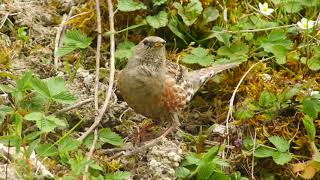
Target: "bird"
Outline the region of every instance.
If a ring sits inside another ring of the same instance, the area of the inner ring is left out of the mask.
[[[221,71],[238,66],[238,63],[219,64],[193,71],[189,71],[185,66],[178,64],[166,59],[166,41],[160,37],[154,36],[149,36],[139,42],[127,64],[120,72],[118,78],[118,89],[123,98],[132,109],[137,113],[156,121],[166,122],[171,121],[173,125],[162,135],[166,135],[180,125],[177,113],[181,111],[186,107],[188,103],[203,84],[209,79]]]

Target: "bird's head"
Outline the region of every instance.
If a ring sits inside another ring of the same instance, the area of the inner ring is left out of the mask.
[[[165,53],[165,47],[166,41],[163,39],[159,37],[154,36],[151,36],[144,38],[136,47],[132,60],[137,62],[131,62],[135,64],[140,64],[154,66],[158,66],[165,63],[165,58],[166,60]]]

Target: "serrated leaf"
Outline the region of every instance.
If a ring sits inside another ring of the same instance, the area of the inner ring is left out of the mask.
[[[295,85],[294,87],[287,89],[278,95],[278,101],[281,103],[285,103],[289,100],[293,98],[293,96],[297,95],[298,92],[299,94],[301,87],[301,85]]]
[[[54,116],[56,115],[51,115],[46,117],[47,120],[52,122],[56,124],[56,126],[65,127],[67,125],[66,122],[61,119],[60,119],[56,117]]]
[[[108,173],[105,177],[106,180],[124,180],[128,179],[131,174],[130,172],[122,171],[116,171],[116,172],[109,174]]]
[[[276,101],[276,97],[273,93],[266,90],[264,90],[260,95],[259,101],[259,105],[262,107],[272,107]]]
[[[21,78],[16,81],[17,85],[16,86],[16,90],[19,91],[25,91],[30,86],[29,82],[32,76],[32,73],[29,71],[25,73]]]
[[[117,6],[120,11],[128,12],[142,9],[147,9],[147,7],[141,2],[130,0],[118,0],[118,4]]]
[[[41,144],[36,147],[36,151],[39,156],[43,157],[54,156],[58,155],[58,151],[56,147],[54,146],[51,145],[53,144],[44,143],[46,144]]]
[[[291,154],[287,152],[283,152],[275,151],[272,156],[273,159],[275,163],[279,165],[283,165],[291,161],[292,157],[292,155]]]
[[[202,24],[205,25],[215,20],[219,17],[219,11],[214,7],[208,7],[203,11],[202,15],[203,13],[203,19]]]
[[[303,123],[306,129],[308,136],[311,141],[314,141],[315,140],[316,132],[316,128],[313,122],[313,119],[307,115],[306,115],[303,120]]]
[[[201,65],[202,66],[208,66],[213,64],[214,55],[209,55],[209,51],[210,50],[199,47],[197,48],[193,48],[191,52],[191,54],[187,55],[184,57],[183,57],[182,61],[185,63],[191,64],[195,64],[196,63]]]
[[[277,150],[281,152],[285,152],[288,151],[290,146],[288,141],[282,137],[276,136],[271,136],[273,137],[269,137],[269,141],[275,146]]]
[[[21,101],[20,102],[20,107],[31,112],[34,111],[43,111],[45,107],[44,106],[48,101],[49,100],[45,97],[37,93],[28,98],[24,99]]]
[[[67,104],[72,104],[74,103],[76,99],[75,96],[73,96],[70,92],[66,91],[62,92],[60,92],[60,93],[53,96],[52,97],[53,100],[60,103]]]
[[[255,148],[254,155],[254,156],[260,158],[264,158],[271,157],[275,151],[273,149],[265,147],[260,147],[256,149]]]
[[[133,55],[134,47],[135,49],[135,44],[133,42],[129,41],[126,41],[119,43],[119,45],[118,45],[115,53],[115,57],[119,59],[124,59],[122,58],[128,59]]]
[[[59,153],[66,153],[70,151],[72,151],[78,149],[78,148],[81,144],[81,142],[76,139],[73,138],[69,136],[68,136],[62,140],[59,144],[58,147]]]
[[[60,92],[67,91],[66,87],[65,86],[65,82],[63,78],[61,77],[52,77],[47,79],[46,78],[46,82],[49,89],[50,93],[52,96],[55,95],[59,94]]]
[[[303,99],[302,103],[303,107],[303,112],[305,113],[312,118],[317,118],[318,114],[320,111],[320,101],[318,99],[310,97],[311,96],[307,96]]]
[[[37,127],[42,131],[40,132],[46,133],[51,132],[57,127],[56,123],[45,118],[38,120],[36,122]]]
[[[247,60],[248,56],[247,54],[249,50],[247,45],[245,43],[239,42],[238,43],[234,43],[229,46],[223,46],[218,49],[217,54],[221,56],[226,56],[231,59],[229,60],[236,61],[242,62]]]
[[[147,16],[146,19],[147,23],[151,26],[156,29],[161,27],[165,27],[168,23],[168,14],[164,11],[160,11],[157,15],[153,16]]]
[[[7,114],[8,114],[14,111],[13,110],[11,107],[3,105],[0,105],[0,124],[3,122]]]
[[[59,47],[55,55],[59,57],[60,57],[69,53],[77,49],[84,49],[88,47],[92,42],[92,38],[91,37],[87,37],[87,35],[78,30],[74,29],[73,30],[67,31],[64,38],[63,43],[63,47]]]
[[[167,2],[167,0],[153,0],[153,4],[157,6],[159,6]]]
[[[59,47],[55,55],[55,56],[60,57],[61,57],[72,52],[77,49],[77,47],[73,45],[64,45],[63,47]]]
[[[178,14],[180,15],[183,20],[184,23],[188,26],[192,25],[197,19],[198,17],[201,13],[203,9],[202,6],[201,2],[198,0],[191,0],[188,4],[187,6],[182,6],[182,4],[176,2],[172,5],[178,10]]]
[[[185,178],[191,173],[190,170],[184,167],[178,167],[176,170],[176,177],[181,178]]]
[[[278,64],[284,64],[286,61],[286,56],[289,52],[291,49],[293,43],[287,38],[286,33],[281,30],[273,30],[272,32],[265,37],[259,38],[257,42],[261,45],[260,46],[264,48],[264,51],[272,53],[276,56],[277,60],[276,58]]]
[[[33,78],[30,80],[32,88],[38,93],[48,98],[52,97],[51,96],[50,92],[47,85],[44,81],[37,78]]]
[[[37,121],[43,119],[45,117],[43,113],[41,112],[34,112],[30,113],[24,116],[25,119],[31,121]]]
[[[112,144],[112,145],[119,146],[123,145],[123,138],[117,134],[111,131],[112,130],[108,128],[104,128],[99,131],[99,140],[103,141],[101,142]]]

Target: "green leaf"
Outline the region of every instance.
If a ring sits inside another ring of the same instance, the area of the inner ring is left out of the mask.
[[[66,125],[67,125],[65,121],[56,117],[54,116],[56,115],[51,115],[46,117],[47,120],[52,122],[55,123],[56,126],[62,127],[66,127]]]
[[[176,170],[176,177],[181,178],[185,178],[190,175],[191,171],[190,173],[190,170],[184,167],[178,167]]]
[[[58,147],[59,153],[66,153],[70,151],[77,150],[78,148],[81,144],[81,142],[76,139],[73,138],[69,136],[68,136],[62,140],[59,144]]]
[[[34,112],[30,113],[24,116],[25,119],[31,121],[37,121],[43,119],[45,117],[43,113],[41,112]]]
[[[280,7],[286,11],[288,13],[297,13],[301,10],[303,9],[303,1],[299,0],[272,0],[272,2],[277,6],[275,7]],[[310,3],[310,2],[311,1],[307,2]]]
[[[60,92],[60,93],[53,96],[52,97],[53,100],[60,103],[67,104],[73,104],[76,100],[75,96],[73,96],[70,92],[66,91],[62,92]]]
[[[312,118],[317,118],[318,116],[319,111],[320,113],[320,101],[318,99],[310,97],[311,96],[307,96],[303,99],[302,103],[303,107],[303,111],[309,116]]]
[[[123,145],[123,138],[117,134],[111,131],[112,130],[108,128],[104,128],[99,131],[99,138],[102,142],[111,144],[116,146],[120,146]]]
[[[209,178],[206,179],[217,180],[231,180],[231,177],[228,176],[222,173],[219,173],[217,172],[215,173]]]
[[[276,57],[277,59],[277,63],[282,64],[284,64],[286,61],[286,56],[289,52],[293,44],[288,38],[287,39],[286,33],[281,30],[273,30],[272,32],[265,37],[259,38],[257,42],[258,42],[263,49],[264,47],[264,51],[273,53]]]
[[[11,107],[3,105],[0,105],[0,124],[3,122],[7,114],[8,114],[14,111],[13,110]]]
[[[17,85],[16,86],[16,90],[19,91],[24,91],[28,89],[29,89],[30,85],[30,82],[29,84],[31,77],[32,79],[32,73],[29,71],[25,73],[21,78],[16,81]]]
[[[187,44],[187,37],[182,33],[180,31],[178,27],[182,24],[177,17],[173,15],[172,17],[171,15],[171,17],[168,24],[168,28],[177,36],[182,40],[183,40],[184,43]]]
[[[30,82],[31,82],[31,85],[34,90],[38,93],[48,98],[50,98],[51,97],[49,89],[47,85],[44,81],[37,78],[32,78]]]
[[[21,115],[18,113],[14,113],[13,117],[12,118],[13,121],[16,127],[15,126],[16,136],[21,137],[22,131],[22,125],[23,119],[22,115]]]
[[[94,135],[95,134],[91,133],[84,139],[83,145],[88,149],[90,149],[92,145],[94,139]],[[96,143],[96,144],[95,148],[97,149],[101,149],[101,148],[104,143],[100,140],[98,139]]]
[[[153,4],[157,6],[159,6],[167,2],[167,0],[153,0]]]
[[[56,147],[54,146],[51,145],[53,144],[44,143],[46,144],[41,144],[36,147],[36,151],[39,156],[43,157],[54,156],[58,155],[58,151]]]
[[[283,165],[291,161],[292,157],[292,155],[291,154],[287,152],[283,152],[275,151],[272,156],[273,159],[275,163],[279,165]]]
[[[260,147],[256,149],[255,148],[254,155],[255,157],[262,158],[271,157],[275,151],[273,149],[265,147]]]
[[[188,26],[192,25],[197,19],[198,17],[201,13],[203,9],[202,6],[201,2],[198,0],[191,0],[188,4],[187,6],[182,6],[182,4],[176,2],[172,4],[178,10],[178,14],[182,17],[184,23]]]
[[[92,42],[92,38],[88,37],[87,36],[87,35],[78,30],[74,29],[73,30],[67,31],[64,38],[63,47],[60,47],[56,53],[56,56],[60,57],[65,55],[75,50],[76,49],[84,49],[88,47]]]
[[[185,161],[182,162],[182,165],[185,166],[194,165],[198,165],[196,166],[200,165],[201,161],[201,160],[198,154],[192,153],[190,155],[186,156]]]
[[[208,66],[213,64],[213,62],[214,56],[209,54],[209,50],[208,49],[200,48],[202,47],[192,48],[191,54],[185,56],[182,60],[185,63],[191,64],[195,64],[196,63],[201,65],[202,66]]]
[[[209,179],[209,177],[213,174],[214,170],[214,165],[212,163],[208,162],[203,162],[205,163],[201,163],[197,169],[197,178],[195,179],[200,180],[205,180]]]
[[[31,112],[36,111],[36,112],[43,111],[45,107],[43,106],[48,102],[48,98],[45,97],[37,93],[36,93],[29,98],[26,98],[21,101],[20,102],[20,107]]]
[[[264,90],[260,95],[259,101],[259,105],[262,107],[271,107],[275,104],[276,100],[276,96],[273,93],[266,90]]]
[[[313,122],[313,119],[307,115],[306,115],[303,120],[303,123],[306,129],[309,139],[309,140],[313,141],[315,140],[316,132],[316,128]]]
[[[24,141],[28,141],[26,142],[32,141],[39,137],[42,133],[39,131],[35,131],[33,132],[32,132],[28,134],[24,137]]]
[[[247,150],[251,150],[253,148],[254,144],[254,143],[253,139],[246,137],[243,141],[244,148]]]
[[[203,19],[202,24],[205,25],[215,20],[219,17],[219,11],[214,7],[208,7],[203,11],[202,15],[203,13]]]
[[[119,43],[116,50],[115,55],[116,58],[121,59],[128,59],[133,55],[134,47],[135,49],[135,44],[133,42],[129,41],[125,41],[120,43]]]
[[[52,77],[47,79],[46,78],[46,83],[51,95],[52,96],[56,95],[64,91],[68,91],[67,90],[64,79],[61,77]]]
[[[59,47],[55,55],[58,57],[61,57],[72,52],[76,50],[78,48],[74,45],[64,45],[63,47]]]
[[[151,26],[156,29],[161,27],[165,27],[168,23],[168,14],[164,11],[160,11],[157,15],[153,16],[147,16],[146,19],[147,23]]]
[[[118,0],[118,4],[117,6],[120,11],[128,12],[142,9],[147,9],[147,7],[141,2],[130,0]]]
[[[264,90],[260,95],[259,101],[259,105],[262,107],[272,107],[276,101],[277,99],[275,95],[273,93],[266,90]]]
[[[293,96],[297,95],[298,92],[299,94],[301,87],[301,85],[295,85],[294,87],[287,89],[278,95],[278,101],[281,103],[285,103],[291,99],[293,98]]]
[[[109,174],[108,173],[105,177],[106,180],[124,180],[128,179],[131,174],[130,172],[122,171],[116,171],[116,172]]]
[[[313,58],[307,61],[307,64],[310,69],[314,71],[316,71],[320,70],[320,57],[313,57]]]
[[[282,137],[276,136],[271,136],[273,137],[269,137],[269,141],[275,146],[277,150],[281,152],[285,152],[288,151],[290,146],[288,141]]]
[[[218,49],[217,54],[221,56],[226,56],[231,59],[230,60],[234,61],[238,61],[241,62],[246,61],[248,57],[247,53],[249,52],[248,46],[244,43],[240,42],[236,43],[231,44],[231,46],[223,46]]]

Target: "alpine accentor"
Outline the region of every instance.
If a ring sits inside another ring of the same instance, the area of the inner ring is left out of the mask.
[[[159,37],[151,36],[141,41],[136,47],[133,55],[129,60],[125,68],[120,72],[118,80],[118,88],[123,97],[130,107],[136,112],[150,118],[163,121],[173,118],[173,124],[175,128],[179,123],[175,112],[181,110],[193,96],[200,87],[202,85],[210,78],[214,75],[224,70],[237,66],[238,64],[233,63],[220,65],[216,65],[198,70],[189,72],[185,67],[179,64],[172,63],[171,61],[166,60],[166,54],[165,45],[166,41]]]

